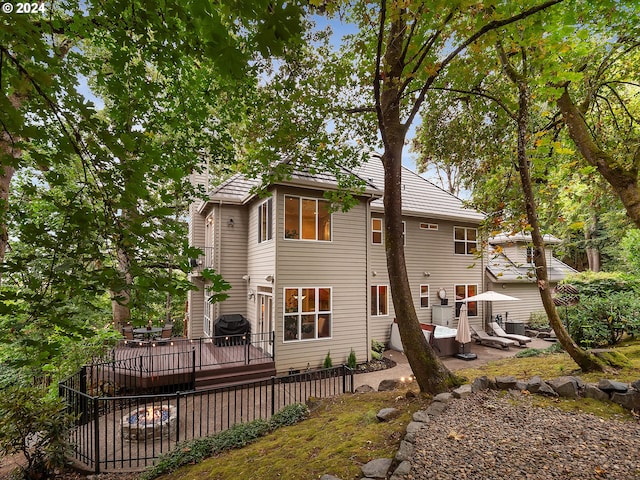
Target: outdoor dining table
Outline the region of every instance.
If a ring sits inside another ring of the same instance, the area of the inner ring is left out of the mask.
[[[137,335],[142,337],[148,340],[152,339],[154,335],[160,333],[163,329],[159,327],[146,328],[148,327],[140,327],[142,328],[137,328],[133,329],[133,330],[134,335]]]

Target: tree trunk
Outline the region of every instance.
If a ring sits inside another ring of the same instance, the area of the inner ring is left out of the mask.
[[[526,150],[529,121],[529,94],[528,87],[524,81],[514,81],[518,85],[519,95],[519,108],[517,118],[517,152],[518,168],[523,190],[525,207],[533,241],[534,249],[534,262],[538,287],[544,308],[553,329],[562,346],[583,371],[604,371],[604,365],[593,355],[580,348],[573,340],[563,325],[553,301],[551,289],[549,284],[544,242],[537,215],[535,200],[529,170],[529,163]]]
[[[432,394],[447,390],[453,376],[440,360],[425,338],[415,310],[405,263],[402,221],[402,186],[401,181],[402,153],[407,129],[401,124],[399,102],[399,86],[403,68],[401,59],[402,39],[405,28],[400,18],[392,23],[390,34],[383,62],[385,69],[385,77],[376,110],[384,145],[382,160],[384,168],[385,247],[392,298],[399,331],[404,351],[421,391]]]
[[[128,254],[120,245],[117,250],[117,269],[121,274],[125,287],[117,291],[111,291],[113,321],[114,329],[119,332],[123,327],[129,323],[131,319],[130,300],[131,291],[129,286],[133,284],[133,278],[131,274],[131,263]]]
[[[566,87],[557,103],[563,116],[563,120],[568,128],[569,135],[583,157],[590,165],[594,166],[612,187],[621,200],[628,215],[638,228],[640,228],[640,188],[638,180],[638,165],[640,161],[640,148],[636,151],[634,160],[631,167],[617,164],[610,154],[601,149],[594,140],[581,112],[574,103]]]
[[[585,250],[588,262],[588,266],[591,271],[596,272],[600,272],[600,251],[598,247],[591,244],[596,232],[598,220],[597,215],[593,214],[592,216],[591,223],[586,226],[584,232],[586,244]]]

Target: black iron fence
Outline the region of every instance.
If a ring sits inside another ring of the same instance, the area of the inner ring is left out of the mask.
[[[236,424],[259,419],[267,419],[287,405],[306,401],[311,397],[324,398],[353,391],[353,371],[345,366],[277,377],[234,386],[213,388],[197,391],[181,391],[169,394],[125,396],[100,396],[86,390],[87,382],[80,373],[59,384],[59,392],[76,420],[69,439],[72,447],[72,459],[82,467],[98,473],[107,471],[140,470],[152,464],[160,455],[173,449],[180,442],[210,435],[227,429]]]

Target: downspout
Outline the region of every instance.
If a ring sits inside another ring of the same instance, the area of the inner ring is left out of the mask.
[[[371,361],[371,341],[372,343],[370,323],[371,322],[369,309],[370,301],[370,284],[369,273],[371,265],[370,264],[370,248],[369,237],[371,225],[371,204],[374,200],[373,195],[369,195],[369,199],[366,203],[365,240],[365,253],[366,257],[365,268],[365,295],[366,303],[365,301],[366,335],[366,340],[367,342],[365,346],[367,354],[366,355],[367,361]]]

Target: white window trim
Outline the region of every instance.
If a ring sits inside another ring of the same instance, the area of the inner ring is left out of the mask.
[[[406,246],[406,241],[407,237],[406,230],[406,221],[402,221],[402,225],[403,233],[402,231],[403,241],[403,246]]]
[[[438,231],[439,228],[437,224],[425,222],[421,222],[420,224],[420,228],[421,230],[434,231]]]
[[[273,203],[272,198],[268,198],[263,202],[258,205],[258,243],[264,243],[273,240]],[[263,218],[267,219],[266,226],[266,236],[262,229]],[[264,210],[266,210],[266,216],[265,218],[265,214]]]
[[[383,218],[377,217],[372,217],[371,220],[371,244],[374,245],[383,245],[384,243],[384,222]],[[373,234],[375,233],[380,233],[381,242],[374,242],[373,239]],[[373,226],[374,220],[379,221],[380,223],[380,230],[375,230]]]
[[[465,256],[473,256],[473,253],[467,253],[467,246],[469,243],[473,243],[476,245],[475,249],[478,250],[478,229],[473,227],[454,226],[453,234],[454,248],[454,255]],[[456,239],[456,229],[464,229],[465,235],[465,239],[463,240]],[[463,243],[465,247],[465,253],[461,254],[462,253],[456,253],[455,245],[458,243]],[[476,241],[467,240],[467,230],[475,230]]]
[[[424,309],[429,308],[431,307],[430,294],[430,288],[429,284],[421,284],[419,287],[419,292],[420,308]],[[426,297],[428,305],[426,307],[422,305],[422,299]],[[427,287],[427,291],[426,295],[423,295],[422,291],[422,287]]]
[[[290,343],[328,340],[332,339],[333,327],[333,292],[332,287],[321,286],[317,287],[294,287],[283,287],[283,332],[283,343]],[[315,298],[315,307],[313,312],[301,312],[301,302],[298,302],[298,312],[286,312],[286,290],[291,290],[296,288],[300,296],[302,289],[313,289],[316,291]],[[315,325],[315,337],[303,339],[301,330],[302,326],[301,315],[311,315],[313,314],[316,318]],[[298,316],[298,327],[297,338],[289,340],[285,339],[285,325],[287,316]],[[330,316],[329,332],[329,336],[325,337],[318,337],[318,316],[325,314]],[[330,293],[330,304],[331,310],[327,311],[319,311],[319,290],[328,289]]]
[[[318,240],[318,227],[317,223],[318,207],[318,201],[329,202],[322,198],[312,197],[308,197],[293,195],[284,195],[284,202],[285,206],[283,209],[283,224],[285,227],[283,233],[283,239],[289,241],[302,242],[332,243],[334,238],[333,229],[334,224],[333,213],[330,213],[330,240]],[[315,214],[316,218],[315,227],[315,239],[302,239],[302,200],[314,200],[316,204]],[[286,198],[297,198],[300,200],[299,205],[298,219],[299,237],[301,238],[286,238]]]
[[[272,198],[270,198],[259,204],[258,209],[258,243],[264,243],[273,240],[273,205]],[[267,224],[266,226],[267,232],[266,238],[263,239],[265,236],[262,230],[262,221],[264,217],[263,208],[264,210],[266,205],[267,217]]]
[[[380,287],[386,287],[386,313],[382,314],[379,313],[379,301],[376,302],[376,313],[370,312],[372,317],[384,317],[389,316],[389,299],[390,289],[388,284],[376,284],[370,286],[376,288],[376,298],[379,299],[380,293]]]

